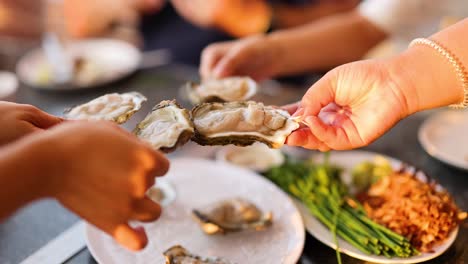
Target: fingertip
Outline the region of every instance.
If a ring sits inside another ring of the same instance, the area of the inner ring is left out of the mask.
[[[141,227],[132,228],[127,224],[120,224],[116,229],[114,233],[114,237],[117,242],[124,247],[130,250],[134,251],[138,251],[144,248],[148,244],[148,239],[146,235],[145,230]]]

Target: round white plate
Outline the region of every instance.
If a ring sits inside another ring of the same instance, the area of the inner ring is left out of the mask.
[[[468,170],[468,111],[464,110],[448,110],[436,114],[427,119],[419,129],[418,138],[421,144],[427,153],[435,158],[444,162],[462,169]]]
[[[144,225],[148,235],[149,243],[143,251],[137,253],[131,252],[121,247],[108,236],[91,225],[87,225],[86,232],[88,249],[99,263],[164,263],[163,251],[174,245],[180,244],[192,253],[204,256],[219,256],[240,264],[276,263],[289,264],[297,263],[303,248],[305,237],[303,223],[299,212],[290,198],[272,183],[260,176],[248,170],[238,167],[206,160],[186,158],[171,159],[171,169],[165,177],[176,190],[176,199],[166,206],[160,219],[153,223]],[[254,232],[250,231],[223,235],[208,236],[203,233],[196,222],[191,218],[191,210],[230,197],[245,197],[265,211],[273,211],[273,225],[268,229],[261,232]]]
[[[450,235],[444,243],[434,248],[434,253],[423,253],[419,255],[408,258],[395,258],[389,259],[384,256],[368,255],[360,251],[356,248],[342,239],[338,237],[339,250],[343,253],[355,258],[375,263],[401,264],[408,263],[417,263],[427,261],[440,255],[448,249],[452,245],[456,238],[458,231],[457,227]],[[333,236],[329,229],[322,225],[320,221],[310,214],[307,208],[298,201],[294,200],[303,217],[304,223],[308,232],[317,239],[331,248],[336,249]],[[377,156],[382,156],[382,155],[375,153],[363,151],[347,151],[343,152],[332,152],[330,155],[330,163],[335,164],[345,169],[345,171],[351,169],[357,164],[364,161],[371,161]],[[401,162],[395,159],[388,157],[384,157],[389,160],[392,166],[396,169],[400,168]],[[345,172],[343,175],[345,181],[350,181],[350,174]],[[323,158],[323,155],[317,155],[318,157]]]
[[[86,83],[59,84],[55,83],[40,83],[38,76],[47,68],[47,60],[41,48],[34,49],[24,55],[19,61],[16,68],[17,74],[20,80],[29,86],[40,89],[59,90],[84,89],[106,84],[123,78],[129,75],[139,68],[141,60],[141,52],[133,46],[125,42],[111,39],[91,39],[68,43],[65,47],[65,52],[72,57],[78,56],[90,61],[96,69],[96,76],[91,83]]]

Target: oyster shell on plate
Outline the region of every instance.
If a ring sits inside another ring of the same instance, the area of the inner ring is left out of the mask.
[[[195,219],[200,225],[202,229],[205,233],[210,235],[219,233],[223,234],[232,232],[236,232],[246,230],[254,230],[258,231],[263,230],[272,225],[273,216],[271,212],[263,213],[256,205],[249,201],[242,198],[234,198],[230,199],[227,199],[211,205],[204,209],[194,209],[192,212]]]
[[[272,148],[280,148],[284,144],[286,137],[299,127],[298,120],[291,117],[287,111],[271,106],[266,106],[261,103],[250,101],[245,102],[209,103],[200,104],[192,109],[191,113],[192,119],[195,129],[195,136],[191,139],[201,145],[223,145],[232,144],[240,146],[248,146],[258,141],[263,143]]]
[[[97,98],[87,103],[70,108],[64,111],[64,117],[68,119],[79,120],[102,120],[113,121],[119,124],[126,122],[132,115],[140,109],[143,103],[147,100],[145,96],[137,92],[130,92],[121,94],[115,93],[107,94]]]
[[[193,136],[194,132],[193,124],[191,122],[188,110],[180,107],[175,100],[169,101],[168,99],[157,104],[150,113],[146,116],[144,120],[139,123],[134,130],[134,134],[138,136],[141,139],[149,143],[155,149],[168,153],[174,150],[178,147],[186,143]]]
[[[166,250],[163,254],[164,254],[166,260],[166,264],[236,264],[230,261],[217,257],[203,257],[195,255],[191,253],[183,247],[179,245],[176,245]]]
[[[249,99],[257,93],[257,83],[252,79],[248,77],[228,77],[230,78],[218,79],[212,79],[204,81],[199,84],[191,82],[186,84],[185,88],[188,99],[195,104],[206,102],[221,102],[240,101],[244,101]]]

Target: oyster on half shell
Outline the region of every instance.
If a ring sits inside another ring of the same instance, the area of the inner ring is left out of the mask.
[[[166,264],[236,264],[230,261],[217,257],[203,257],[195,255],[191,253],[183,247],[179,245],[176,245],[166,250],[163,254],[164,254],[166,260]]]
[[[255,230],[259,231],[271,226],[273,217],[271,211],[265,214],[255,205],[249,201],[241,198],[233,198],[231,199],[227,199],[211,205],[204,209],[194,209],[192,212],[195,219],[200,225],[202,229],[205,233],[210,235],[219,233],[223,234],[232,232],[236,232],[246,230]]]
[[[138,136],[141,139],[149,143],[153,148],[167,153],[186,143],[191,138],[194,133],[194,129],[187,110],[180,107],[175,100],[170,101],[166,100],[161,102],[152,109],[151,113],[146,116],[144,120],[139,123],[134,130],[134,134]]]
[[[185,90],[188,98],[192,103],[197,104],[205,102],[221,102],[240,101],[244,101],[249,99],[257,93],[257,83],[252,79],[248,77],[230,77],[230,78],[206,80],[199,84],[191,82],[186,84]]]
[[[250,145],[257,141],[265,144],[272,148],[279,148],[284,144],[286,137],[299,127],[297,119],[292,118],[288,112],[284,110],[270,106],[265,106],[261,103],[250,101],[245,102],[209,103],[200,104],[191,111],[192,120],[195,128],[195,136],[191,139],[201,145],[223,145],[232,144],[240,146],[245,146]]]
[[[137,92],[130,92],[128,93],[119,94],[117,93],[107,94],[97,98],[87,103],[70,108],[64,111],[64,117],[68,119],[79,120],[102,120],[113,121],[119,124],[125,123],[132,115],[140,109],[143,103],[147,100],[145,96]]]

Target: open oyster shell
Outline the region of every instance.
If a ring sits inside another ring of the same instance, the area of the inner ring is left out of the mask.
[[[186,84],[185,88],[188,98],[193,104],[197,104],[205,102],[221,102],[240,101],[244,101],[249,99],[257,93],[257,83],[249,77],[230,77],[230,78],[218,79],[213,79],[205,81],[200,84],[191,82]]]
[[[236,264],[230,261],[217,257],[203,257],[192,254],[186,250],[186,249],[179,245],[175,245],[167,250],[163,253],[166,259],[166,264]]]
[[[232,144],[240,146],[246,146],[258,141],[263,143],[272,148],[279,148],[284,144],[286,137],[299,127],[297,120],[291,117],[287,111],[270,106],[265,106],[261,103],[250,101],[245,102],[209,103],[200,104],[191,111],[192,120],[195,128],[195,136],[191,139],[201,145],[223,145]]]
[[[194,134],[194,129],[187,110],[180,107],[175,100],[171,101],[167,100],[161,102],[153,108],[153,110],[147,115],[145,119],[138,124],[134,130],[134,134],[138,136],[141,139],[151,144],[152,148],[168,153],[174,150],[178,147],[186,143]]]
[[[259,231],[271,226],[273,217],[271,211],[265,214],[255,205],[249,201],[241,198],[230,199],[224,200],[209,206],[204,209],[194,209],[192,212],[195,219],[200,225],[202,229],[205,233],[210,235],[219,233],[223,234],[232,232],[236,232],[246,230],[255,230]]]
[[[130,92],[128,93],[119,94],[117,93],[107,94],[97,98],[87,103],[70,108],[64,111],[64,117],[68,119],[79,120],[104,120],[113,121],[119,124],[126,122],[131,116],[141,108],[143,102],[147,100],[145,96],[137,92]]]

